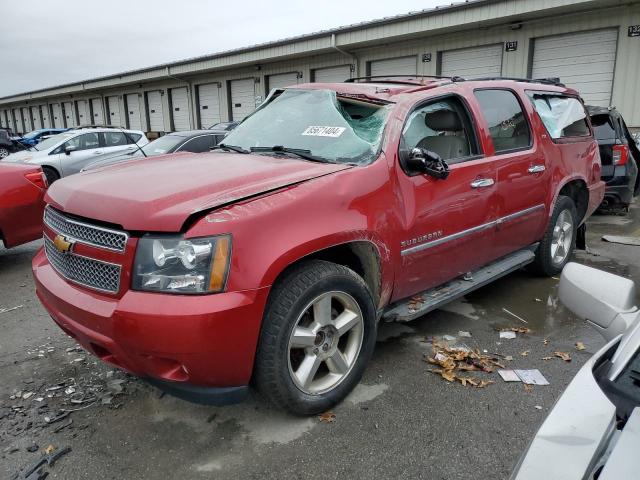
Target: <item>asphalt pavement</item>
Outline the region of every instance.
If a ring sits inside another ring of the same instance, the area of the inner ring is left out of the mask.
[[[53,479],[159,479],[350,478],[505,479],[565,387],[582,364],[605,343],[601,337],[557,302],[557,279],[535,277],[520,271],[496,282],[443,309],[406,324],[381,324],[375,355],[361,383],[345,402],[333,409],[333,422],[289,416],[267,405],[255,392],[245,403],[227,407],[197,406],[165,395],[137,379],[105,365],[84,352],[51,321],[35,297],[29,263],[40,242],[8,250],[0,250],[0,478],[9,478],[36,462],[46,450],[57,452],[68,446],[72,450],[45,469]],[[457,338],[453,341],[492,355],[509,368],[539,369],[551,385],[525,389],[522,383],[504,383],[496,373],[472,373],[476,377],[494,382],[481,389],[450,382],[431,372],[423,357],[431,352],[431,343],[447,335]],[[640,247],[602,242],[602,234],[640,235],[640,208],[634,206],[629,216],[597,215],[590,219],[588,233],[589,253],[578,252],[575,260],[631,278],[640,284]],[[515,339],[500,339],[498,330],[513,327],[529,327],[530,333],[518,333]],[[554,356],[556,351],[570,354],[570,363]],[[575,343],[582,342],[586,348],[578,351]]]

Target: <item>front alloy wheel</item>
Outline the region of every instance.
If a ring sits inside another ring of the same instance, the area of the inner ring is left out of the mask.
[[[0,147],[0,159],[3,159],[7,157],[10,153],[8,149],[4,147]]]
[[[343,292],[329,292],[320,295],[308,305],[298,319],[289,339],[289,372],[296,386],[306,394],[320,394],[331,390],[346,378],[356,362],[362,343],[364,332],[364,323],[361,310],[356,301],[349,295]]]
[[[265,312],[255,363],[254,378],[256,387],[275,405],[296,414],[307,415],[324,412],[342,400],[358,383],[373,352],[376,334],[376,311],[372,296],[364,280],[352,270],[344,266],[322,260],[310,260],[291,267],[273,286]]]

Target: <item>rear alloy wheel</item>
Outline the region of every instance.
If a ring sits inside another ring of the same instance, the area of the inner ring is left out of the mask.
[[[10,154],[9,150],[5,147],[0,147],[0,159],[2,159],[6,158]]]
[[[321,413],[342,400],[358,383],[373,352],[376,332],[376,318],[374,302],[364,280],[349,268],[326,261],[312,260],[293,267],[273,288],[265,313],[255,365],[255,382],[258,389],[275,405],[296,414],[307,415]]]
[[[559,196],[554,207],[545,235],[540,243],[537,251],[535,260],[531,267],[535,272],[544,275],[551,276],[559,274],[565,265],[569,260],[574,250],[576,242],[577,226],[577,213],[575,205],[571,198],[564,196]]]

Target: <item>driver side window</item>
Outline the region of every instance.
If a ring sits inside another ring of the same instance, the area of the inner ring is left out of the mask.
[[[67,141],[63,146],[62,151],[68,146],[72,146],[76,147],[76,151],[84,150],[99,147],[99,138],[98,133],[89,133],[87,134],[79,135]]]
[[[409,153],[415,148],[420,148],[433,152],[449,163],[455,163],[478,153],[477,144],[475,140],[467,112],[458,99],[451,97],[427,104],[416,109],[410,116],[405,125],[402,136],[402,145]]]

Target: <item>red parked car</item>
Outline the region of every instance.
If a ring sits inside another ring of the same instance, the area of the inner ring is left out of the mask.
[[[251,383],[278,406],[300,414],[320,413],[344,398],[358,382],[374,350],[377,323],[382,317],[408,321],[523,266],[548,276],[558,274],[571,255],[583,223],[602,201],[604,189],[598,148],[579,93],[548,81],[425,79],[373,79],[341,84],[308,84],[276,91],[211,153],[145,160],[84,173],[56,182],[48,192],[45,216],[45,246],[32,261],[38,297],[60,327],[101,359],[144,378],[174,394],[191,400],[219,404],[242,400]]]
[[[7,249],[42,237],[42,222],[44,205],[44,195],[48,185],[40,166],[0,163],[0,237]]]

